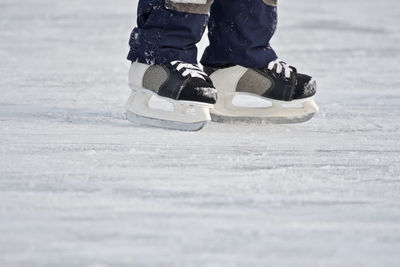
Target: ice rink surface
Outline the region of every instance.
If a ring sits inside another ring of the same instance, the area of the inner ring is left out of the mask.
[[[318,101],[321,111],[311,122],[295,125],[228,125],[212,123],[204,131],[193,133],[134,127],[126,121],[123,106],[129,94],[127,83],[128,63],[125,59],[129,34],[135,23],[136,1],[130,0],[0,0],[0,266],[66,266],[200,267],[321,266],[400,266],[400,2],[396,0],[292,0],[280,1],[278,30],[272,44],[282,58],[315,76],[319,84]],[[205,38],[200,47],[205,48]]]

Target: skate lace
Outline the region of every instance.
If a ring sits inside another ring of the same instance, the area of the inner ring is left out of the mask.
[[[279,59],[272,61],[269,63],[267,68],[271,71],[272,70],[275,68],[275,72],[280,75],[283,71],[284,72],[285,78],[288,79],[290,78],[293,71],[293,68],[290,66],[285,62]]]
[[[179,61],[172,61],[171,64],[172,65],[179,71],[182,71],[180,70],[184,69],[182,76],[186,77],[186,76],[190,75],[191,77],[195,77],[200,78],[204,80],[206,80],[204,76],[206,76],[206,74],[196,65]]]

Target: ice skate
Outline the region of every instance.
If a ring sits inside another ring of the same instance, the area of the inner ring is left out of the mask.
[[[214,105],[216,101],[216,91],[211,80],[198,66],[178,61],[174,61],[169,64],[161,65],[149,65],[136,62],[132,63],[129,74],[129,85],[132,91],[126,106],[128,120],[136,124],[172,129],[188,131],[197,131],[201,129],[211,120],[209,111]]]
[[[316,92],[316,82],[308,75],[297,73],[296,69],[282,61],[277,60],[269,63],[266,68],[255,69],[251,69],[240,66],[236,66],[224,68],[219,68],[205,67],[205,72],[209,75],[218,91],[218,100],[214,108],[211,112],[212,121],[223,122],[232,122],[239,121],[269,123],[295,123],[304,122],[310,120],[319,109],[313,98]]]

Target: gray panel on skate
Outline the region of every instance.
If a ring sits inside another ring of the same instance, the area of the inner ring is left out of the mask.
[[[319,89],[316,99],[321,111],[305,124],[275,125],[209,123],[201,132],[186,132],[133,126],[125,117],[124,105],[130,93],[127,80],[129,64],[126,60],[128,38],[133,26],[137,0],[0,0],[0,267],[262,267],[266,266],[303,267],[398,267],[400,260],[400,31],[400,0],[335,0],[279,1],[279,23],[276,36],[272,43],[281,58],[317,79]],[[205,38],[200,46],[200,52],[208,44]]]
[[[166,82],[169,77],[167,72],[164,68],[160,66],[155,65],[148,68],[143,77],[143,88],[145,88],[154,92],[157,93],[159,88]]]
[[[255,71],[250,69],[243,76],[239,81],[236,90],[238,92],[246,92],[251,93],[262,96],[263,95],[272,87],[273,83],[272,79],[268,77],[264,76],[259,73]]]

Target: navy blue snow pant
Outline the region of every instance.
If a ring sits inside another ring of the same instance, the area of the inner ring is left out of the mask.
[[[264,67],[271,61],[278,58],[270,45],[270,40],[275,31],[277,23],[277,6],[267,4],[268,0],[214,0],[210,10],[210,14],[189,13],[166,8],[164,0],[139,0],[137,22],[137,26],[133,31],[129,42],[131,48],[128,56],[128,60],[151,64],[165,64],[175,60],[179,60],[193,64],[197,63],[197,51],[196,44],[200,41],[208,22],[209,38],[210,44],[206,49],[202,58],[201,63],[206,66],[222,67],[236,65],[252,68]]]

